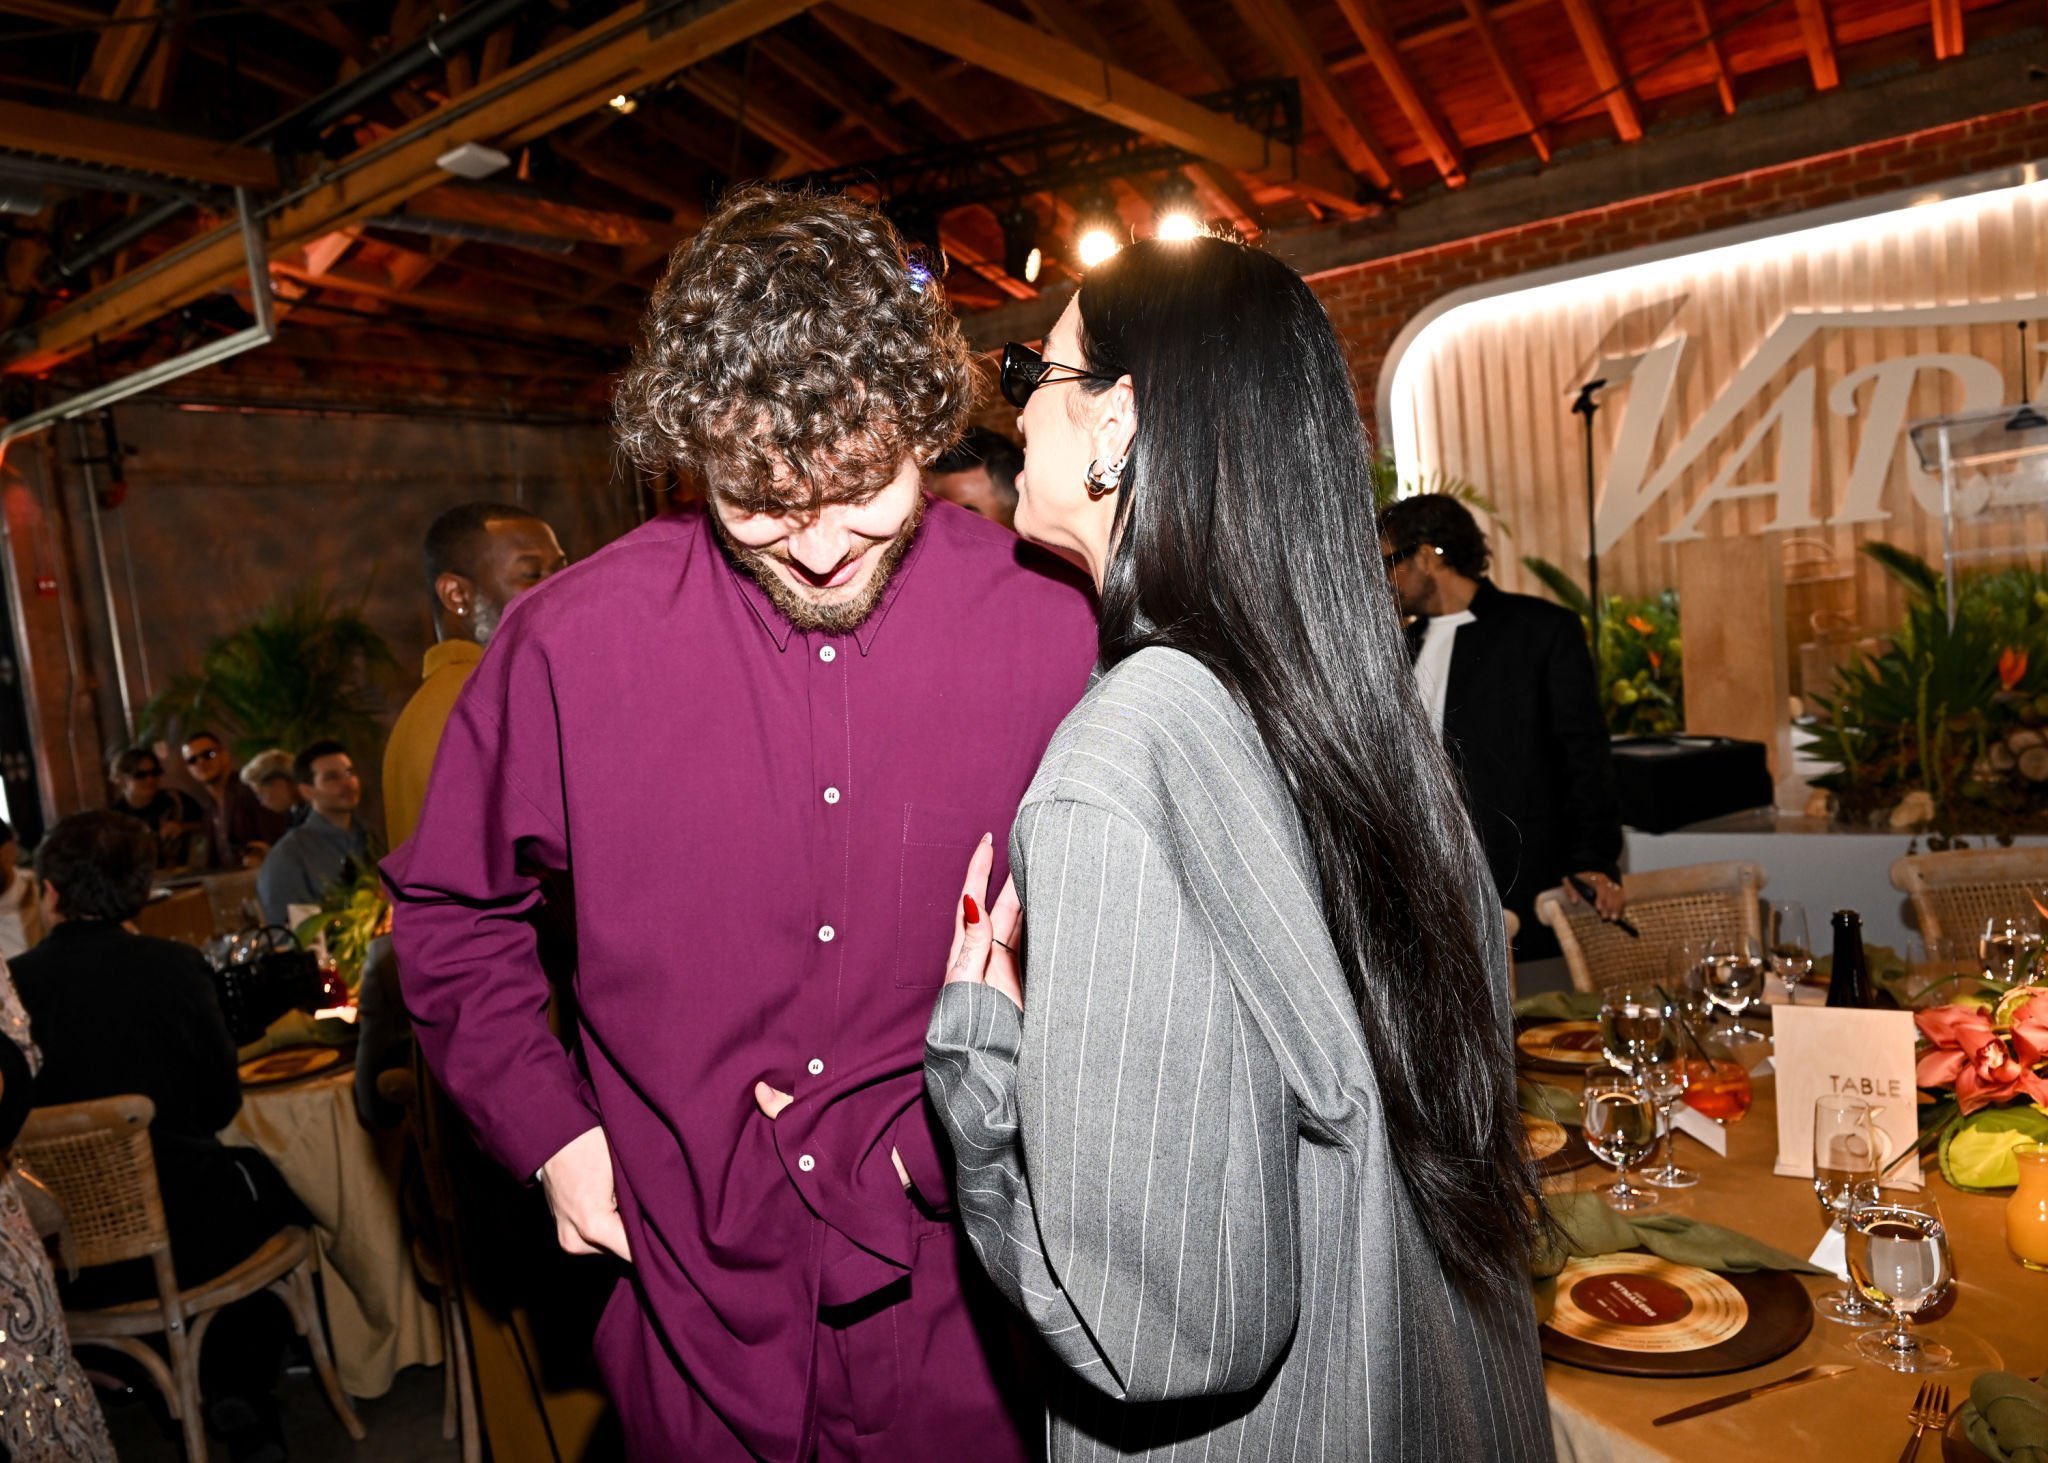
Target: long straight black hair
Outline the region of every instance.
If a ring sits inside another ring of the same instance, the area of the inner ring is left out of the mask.
[[[1466,1292],[1502,1295],[1523,1286],[1539,1188],[1521,1149],[1513,1054],[1491,989],[1486,924],[1503,920],[1452,771],[1420,702],[1379,558],[1367,443],[1344,357],[1321,304],[1295,272],[1267,254],[1219,239],[1136,243],[1088,273],[1078,296],[1086,368],[1133,381],[1138,427],[1120,489],[1115,541],[1101,593],[1100,650],[1106,667],[1151,644],[1177,648],[1208,666],[1252,717],[1298,808],[1318,869],[1324,916],[1361,1018],[1397,1164],[1444,1269]]]

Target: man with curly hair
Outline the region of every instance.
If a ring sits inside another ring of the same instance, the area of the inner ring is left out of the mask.
[[[652,522],[530,592],[510,608],[449,722],[416,836],[386,864],[405,990],[425,1056],[494,1155],[545,1190],[564,1248],[627,1262],[595,1342],[633,1457],[701,1460],[1021,1460],[1039,1426],[1010,1350],[1007,1318],[951,1224],[950,1165],[922,1096],[923,1031],[943,975],[961,869],[985,833],[1002,849],[1015,808],[1057,723],[1083,691],[1096,649],[1086,590],[992,523],[919,493],[919,471],[959,436],[974,401],[974,367],[938,286],[877,211],[855,200],[751,189],[734,194],[670,264],[616,405],[621,443],[646,468],[694,477],[706,502]],[[547,870],[567,871],[577,904],[580,1061],[551,1036],[530,919]]]

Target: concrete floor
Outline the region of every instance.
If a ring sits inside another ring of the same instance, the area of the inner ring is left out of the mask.
[[[399,1374],[390,1393],[380,1399],[356,1399],[355,1407],[369,1434],[361,1444],[352,1441],[336,1419],[310,1370],[291,1369],[277,1389],[291,1463],[443,1463],[460,1458],[458,1445],[441,1437],[443,1387],[441,1370],[414,1367]],[[118,1457],[124,1463],[180,1463],[184,1454],[177,1432],[165,1422],[161,1407],[133,1395],[107,1402],[105,1409]],[[224,1463],[226,1449],[215,1446],[208,1456]]]

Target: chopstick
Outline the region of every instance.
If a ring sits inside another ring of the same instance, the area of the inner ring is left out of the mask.
[[[1597,894],[1584,879],[1575,874],[1566,876],[1566,883],[1597,913]],[[1639,930],[1623,916],[1619,915],[1606,921],[1632,938],[1640,939],[1641,935]]]

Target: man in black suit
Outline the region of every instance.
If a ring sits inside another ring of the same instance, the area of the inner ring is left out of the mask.
[[[179,1284],[191,1288],[232,1267],[287,1224],[308,1222],[305,1212],[268,1159],[254,1149],[222,1145],[217,1136],[242,1105],[235,1052],[204,957],[188,946],[141,935],[125,927],[147,902],[158,853],[147,825],[115,812],[87,812],[61,819],[36,853],[49,936],[9,965],[43,1058],[34,1098],[40,1107],[127,1094],[147,1095],[155,1106],[151,1140]],[[286,1332],[283,1308],[266,1293],[241,1302],[216,1317],[201,1358],[209,1421],[237,1459],[284,1457],[270,1392]],[[145,1261],[88,1271],[63,1288],[70,1304],[97,1306],[154,1296],[154,1282]]]
[[[1622,838],[1610,745],[1583,625],[1573,612],[1542,599],[1501,591],[1486,577],[1491,555],[1484,535],[1466,506],[1446,494],[1424,494],[1396,501],[1381,516],[1383,563],[1403,613],[1414,617],[1408,635],[1419,688],[1458,770],[1503,904],[1521,920],[1514,953],[1522,961],[1554,958],[1557,942],[1533,915],[1536,896],[1575,874],[1595,890],[1597,912],[1611,921],[1625,903],[1618,877]]]

